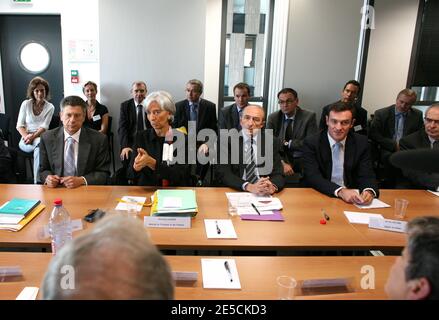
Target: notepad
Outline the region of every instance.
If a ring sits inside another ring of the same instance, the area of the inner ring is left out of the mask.
[[[380,214],[367,213],[357,212],[344,211],[345,216],[347,217],[350,223],[355,224],[369,224],[369,218],[371,218],[371,217],[384,219],[384,217]]]
[[[36,298],[38,294],[39,288],[37,287],[25,287],[20,293],[17,297],[16,300],[36,300]]]
[[[241,289],[241,286],[238,272],[235,261],[234,259],[201,259],[203,282],[203,288],[210,289]],[[228,269],[226,268],[225,264],[227,261]]]
[[[204,219],[207,238],[212,239],[237,239],[237,235],[234,228],[232,221],[229,219]]]
[[[374,198],[371,203],[367,205],[363,205],[354,203],[355,206],[361,209],[369,209],[384,208],[391,207],[390,205],[385,203],[382,201],[378,199]]]

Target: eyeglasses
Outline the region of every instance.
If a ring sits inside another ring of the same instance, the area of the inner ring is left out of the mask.
[[[278,100],[278,104],[281,105],[290,105],[294,103],[296,101],[294,100],[284,100],[286,101],[282,100]]]
[[[424,120],[426,124],[430,124],[435,123],[433,124],[439,125],[439,120],[432,119],[425,117]]]

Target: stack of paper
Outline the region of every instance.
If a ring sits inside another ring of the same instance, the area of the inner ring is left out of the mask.
[[[14,219],[9,219],[9,221],[6,217],[3,221],[3,218],[0,218],[0,230],[18,231],[20,230],[35,217],[41,212],[45,209],[45,205],[41,204],[38,204],[34,209],[30,211],[30,213],[25,216],[23,216],[16,222],[12,220]]]
[[[151,216],[188,216],[194,217],[198,212],[198,206],[197,206],[195,190],[157,190],[154,194],[154,199],[151,210]]]
[[[236,264],[234,259],[201,259],[202,269],[203,284],[203,288],[210,289],[241,289],[240,281]]]
[[[238,215],[272,215],[277,213],[276,211],[283,209],[281,201],[277,198],[269,196],[267,197],[263,197],[257,196],[251,193],[238,192],[236,193],[226,193],[226,196],[231,205],[237,208]],[[257,211],[253,208],[256,207]]]

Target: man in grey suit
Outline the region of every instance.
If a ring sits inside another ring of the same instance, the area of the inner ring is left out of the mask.
[[[396,179],[401,173],[389,163],[389,158],[391,154],[399,150],[399,142],[401,138],[417,131],[423,127],[422,112],[412,108],[417,98],[416,92],[410,89],[404,89],[398,93],[395,104],[375,111],[374,117],[371,123],[369,134],[369,138],[377,145],[380,151],[378,156],[380,161],[383,165],[387,175],[388,187],[393,187]]]
[[[267,129],[273,129],[273,135],[279,139],[281,144],[280,152],[284,175],[291,176],[295,173],[302,174],[302,153],[301,149],[303,144],[303,140],[308,136],[318,132],[316,117],[316,113],[305,110],[298,106],[299,101],[297,92],[291,88],[284,88],[277,94],[280,110],[273,113],[268,117],[267,125]]]
[[[429,149],[434,149],[439,150],[439,104],[434,104],[426,110],[424,121],[425,127],[411,134],[404,137],[400,140],[400,150]],[[416,187],[417,188],[427,189],[435,191],[439,191],[439,173],[431,173],[418,170],[408,169],[403,169],[404,176],[409,180],[411,184],[410,188]]]
[[[244,83],[239,83],[234,86],[233,90],[235,103],[229,106],[223,108],[219,110],[218,117],[219,122],[218,127],[220,129],[227,129],[229,130],[233,128],[237,129],[239,131],[242,129],[240,121],[242,117],[243,110],[248,104],[250,96],[250,88],[248,84]]]
[[[99,132],[82,126],[85,119],[87,106],[83,99],[77,96],[68,96],[61,101],[60,108],[60,115],[63,126],[46,132],[42,135],[40,145],[40,179],[49,187],[55,188],[61,184],[68,188],[74,188],[84,185],[93,185],[106,184],[109,176],[109,167],[110,161],[108,147],[108,142],[106,136]]]

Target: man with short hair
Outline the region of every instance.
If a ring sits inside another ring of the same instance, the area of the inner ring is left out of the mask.
[[[293,88],[284,88],[277,94],[280,110],[273,113],[268,117],[266,129],[273,129],[273,135],[279,139],[281,143],[281,147],[280,152],[284,175],[288,177],[296,173],[302,174],[302,152],[301,150],[305,137],[314,134],[318,131],[316,117],[316,113],[303,109],[298,106],[299,100],[297,93]]]
[[[399,150],[399,142],[401,138],[417,131],[423,127],[422,112],[412,108],[417,98],[416,92],[410,89],[403,89],[398,93],[395,104],[388,107],[376,110],[370,128],[369,137],[375,144],[378,148],[379,154],[373,156],[382,164],[386,176],[385,179],[388,188],[393,188],[397,182],[401,172],[389,163],[389,159],[390,155]]]
[[[153,300],[174,299],[174,284],[169,265],[151,241],[147,231],[139,220],[131,217],[113,214],[98,222],[90,232],[76,238],[65,245],[53,258],[44,277],[42,287],[42,297],[46,300],[130,300],[146,299]],[[63,288],[63,284],[67,278],[71,281]]]
[[[402,138],[399,142],[400,150],[429,149],[435,149],[439,150],[439,104],[433,104],[425,111],[424,128]],[[427,189],[435,191],[439,191],[439,173],[430,173],[417,170],[407,169],[403,169],[403,174],[410,182],[412,187]]]
[[[379,193],[371,163],[369,153],[367,137],[351,132],[351,129],[354,123],[354,110],[349,103],[338,102],[330,107],[329,114],[326,118],[328,129],[305,139],[303,150],[305,182],[311,187],[329,196],[342,198],[346,203],[368,204],[372,202],[373,198],[377,197]]]
[[[187,82],[186,87],[186,99],[176,103],[176,112],[174,117],[173,128],[179,128],[184,127],[188,133],[189,129],[188,122],[193,120],[196,124],[196,134],[198,135],[199,131],[203,129],[210,129],[217,133],[217,124],[216,105],[208,100],[201,98],[203,91],[203,84],[200,80],[192,79]],[[202,185],[210,164],[202,165],[197,161],[195,172],[198,181],[196,182],[198,185]],[[206,141],[197,141],[197,151],[207,155],[209,151]]]
[[[62,185],[68,188],[74,188],[84,185],[102,185],[106,184],[109,177],[109,169],[110,161],[108,149],[108,142],[105,135],[95,130],[82,126],[86,116],[86,104],[84,100],[77,96],[68,96],[61,101],[60,108],[60,115],[63,126],[46,132],[42,135],[40,145],[40,165],[39,169],[41,181],[46,185],[53,188]]]
[[[146,97],[147,91],[146,83],[142,81],[135,81],[132,85],[131,90],[132,98],[122,103],[120,109],[120,114],[118,132],[120,147],[120,157],[124,167],[127,167],[129,163],[131,153],[133,152],[134,139],[137,132],[151,127],[146,115],[145,110],[144,101]]]
[[[233,128],[237,129],[238,131],[242,129],[240,121],[242,114],[243,110],[247,107],[250,96],[250,88],[248,84],[242,82],[235,85],[233,89],[235,103],[229,106],[223,108],[219,110],[218,118],[219,122],[218,129],[227,129],[229,130]]]
[[[270,195],[276,192],[281,191],[285,183],[282,173],[282,168],[279,153],[279,144],[278,140],[265,134],[263,129],[265,113],[263,107],[256,105],[248,105],[243,111],[243,115],[240,122],[242,127],[239,137],[239,141],[223,141],[222,137],[220,132],[220,142],[222,146],[220,149],[223,154],[227,150],[228,157],[222,156],[219,160],[218,171],[219,179],[224,185],[238,190],[250,192],[259,195]],[[232,153],[238,151],[238,163],[232,163]],[[273,153],[268,154],[266,150],[267,145],[273,145]],[[262,163],[262,157],[265,157],[265,163]],[[225,159],[228,163],[222,163]]]
[[[355,110],[355,120],[351,130],[359,134],[367,135],[367,111],[358,104],[357,99],[361,90],[361,85],[358,81],[354,80],[349,80],[344,86],[341,93],[341,97],[340,102],[348,103],[352,104]],[[337,102],[333,103],[323,107],[321,116],[320,120],[320,124],[319,128],[322,130],[327,130],[326,117],[329,113],[329,108]]]
[[[390,299],[399,300],[439,300],[439,218],[434,215],[429,217],[417,217],[408,223],[407,234],[408,235],[407,244],[402,253],[402,256],[397,258],[391,269],[385,288],[386,293]]]

